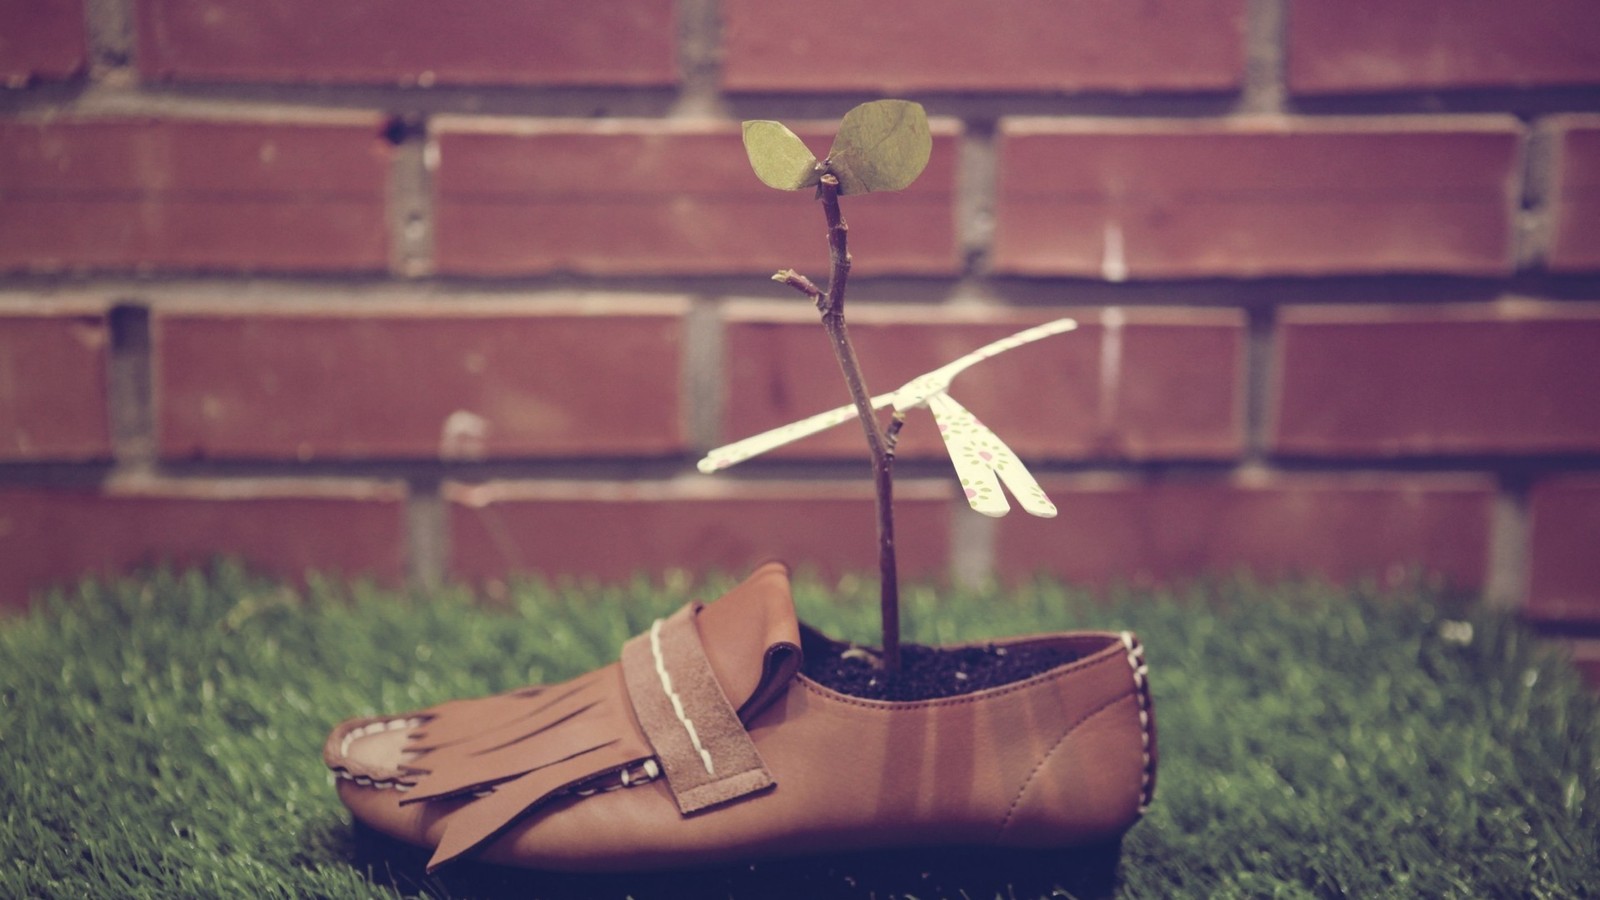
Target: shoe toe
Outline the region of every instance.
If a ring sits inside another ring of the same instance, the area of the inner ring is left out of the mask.
[[[455,804],[402,805],[401,801],[412,785],[404,766],[418,755],[405,749],[413,730],[422,722],[415,716],[352,718],[331,731],[324,748],[325,762],[336,777],[338,796],[356,819],[376,831],[407,843],[429,847],[438,840],[437,820]]]
[[[358,786],[405,791],[409,782],[404,773],[404,766],[418,755],[405,749],[411,733],[422,722],[417,717],[397,717],[352,719],[340,724],[330,733],[324,748],[325,762],[341,781],[348,781]]]

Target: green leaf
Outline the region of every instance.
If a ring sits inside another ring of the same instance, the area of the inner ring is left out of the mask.
[[[767,120],[752,120],[743,122],[743,140],[752,167],[760,180],[769,187],[792,191],[817,184],[821,175],[815,157],[795,134],[779,122]]]
[[[845,115],[828,157],[828,166],[840,180],[840,195],[905,189],[920,175],[928,162],[932,145],[926,113],[919,103],[901,100],[879,100],[857,106]]]

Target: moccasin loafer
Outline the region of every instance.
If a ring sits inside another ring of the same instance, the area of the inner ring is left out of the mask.
[[[332,732],[323,750],[343,801],[360,821],[383,834],[433,850],[429,871],[463,858],[565,872],[659,870],[848,851],[922,847],[1066,848],[1114,842],[1141,817],[1153,797],[1157,757],[1155,728],[1142,647],[1129,632],[1070,632],[986,642],[994,647],[1049,647],[1070,660],[1022,681],[951,697],[915,702],[870,701],[833,691],[801,673],[802,648],[834,643],[796,620],[786,567],[771,562],[712,605],[691,604],[625,644],[619,661],[567,682],[445,704],[402,715],[346,721]]]

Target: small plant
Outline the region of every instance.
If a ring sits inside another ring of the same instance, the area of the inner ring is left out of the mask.
[[[878,525],[883,668],[892,673],[901,669],[898,586],[894,533],[892,468],[898,436],[908,411],[924,406],[933,413],[971,507],[993,517],[1010,510],[1000,486],[1003,482],[1028,513],[1052,518],[1057,510],[1007,445],[946,393],[953,378],[973,364],[1020,345],[1077,327],[1072,319],[1060,319],[995,342],[876,398],[869,392],[846,327],[844,301],[852,261],[848,246],[848,227],[841,213],[839,196],[905,189],[921,174],[929,159],[933,142],[923,106],[905,100],[880,100],[859,105],[845,114],[828,155],[819,161],[790,129],[776,121],[744,121],[743,140],[756,177],[771,187],[792,192],[814,186],[828,226],[830,273],[825,289],[791,268],[780,271],[772,278],[802,292],[815,301],[853,403],[712,451],[699,465],[701,472],[712,473],[777,447],[857,417],[863,429],[873,466]],[[891,405],[895,410],[887,428],[881,427],[875,411]]]

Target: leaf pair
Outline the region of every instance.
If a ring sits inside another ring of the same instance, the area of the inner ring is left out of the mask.
[[[859,105],[845,115],[826,159],[820,163],[793,132],[777,121],[757,120],[743,122],[743,139],[751,165],[760,180],[769,187],[792,191],[816,185],[825,172],[838,178],[840,195],[905,189],[920,175],[929,160],[932,143],[926,113],[919,103],[901,100],[878,100]]]

